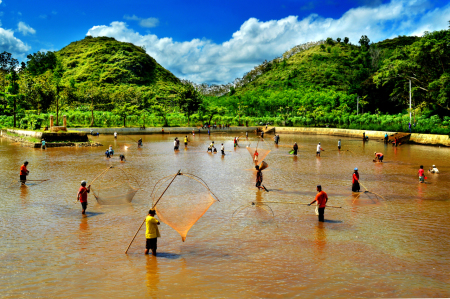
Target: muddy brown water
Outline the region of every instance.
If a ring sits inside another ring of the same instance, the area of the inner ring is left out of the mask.
[[[358,140],[342,138],[342,152],[337,152],[337,137],[302,135],[281,135],[280,146],[275,148],[269,136],[258,146],[273,149],[265,160],[270,166],[264,173],[264,184],[271,192],[256,191],[252,160],[244,145],[256,145],[252,133],[248,142],[241,137],[240,148],[233,149],[232,136],[220,134],[190,136],[191,141],[187,150],[173,151],[173,134],[159,135],[130,136],[134,139],[143,138],[144,147],[140,150],[130,138],[120,135],[116,141],[110,134],[92,138],[106,145],[112,144],[116,155],[108,161],[104,156],[105,147],[30,149],[0,138],[0,157],[2,189],[0,212],[0,296],[7,298],[32,297],[151,297],[220,298],[363,297],[450,297],[450,248],[449,233],[450,149],[416,145],[405,145],[395,148],[373,141],[364,144]],[[155,182],[161,177],[175,173],[179,170],[195,174],[204,179],[221,201],[213,204],[205,215],[192,227],[184,244],[177,232],[163,223],[160,228],[162,237],[158,240],[158,257],[144,256],[145,237],[142,229],[126,256],[124,251],[150,206],[149,195]],[[89,195],[88,215],[82,217],[80,205],[75,203],[80,181],[86,178],[88,182],[109,165],[119,165],[136,176],[143,186],[129,205],[97,205],[93,196]],[[318,223],[313,208],[295,203],[309,203],[315,195],[316,184],[321,184],[329,196],[329,204],[343,208],[327,208],[325,213],[326,223]],[[351,191],[351,178],[354,166],[359,168],[362,182],[371,193],[362,193],[356,201]],[[50,179],[41,183],[29,182],[25,188],[12,181],[18,179],[19,169],[24,160],[29,160],[30,179]],[[442,173],[428,176],[427,184],[419,184],[417,173],[420,164],[428,168],[435,163]],[[226,145],[226,156],[205,153],[210,140]],[[372,163],[374,151],[385,153],[385,163]],[[299,154],[296,158],[287,153],[295,140],[299,145]],[[320,141],[325,150],[320,158],[315,157],[316,144]],[[117,157],[122,152],[128,161],[120,164]],[[269,202],[283,202],[251,206],[251,202]],[[233,217],[233,211],[248,205]]]

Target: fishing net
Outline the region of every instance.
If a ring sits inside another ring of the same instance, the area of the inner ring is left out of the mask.
[[[209,208],[216,200],[206,184],[203,180],[193,175],[187,174],[181,174],[176,177],[172,184],[170,184],[174,176],[166,177],[156,184],[152,195],[153,205],[157,204],[155,208],[158,216],[161,221],[168,225],[180,234],[183,242],[184,242],[189,231],[196,222],[206,213]],[[161,197],[159,202],[156,201]]]
[[[135,195],[139,190],[139,183],[132,175],[120,167],[109,167],[101,173],[91,182],[91,190],[98,203],[104,205],[114,205],[130,203]]]
[[[248,147],[246,147],[252,158],[252,159],[256,165],[260,164],[264,159],[270,152],[270,150],[259,148],[255,148],[247,146]]]
[[[271,223],[274,221],[275,215],[272,209],[269,205],[262,203],[257,202],[253,202],[250,204],[242,206],[235,210],[232,216],[232,220],[238,221],[240,223],[244,225],[257,224]]]

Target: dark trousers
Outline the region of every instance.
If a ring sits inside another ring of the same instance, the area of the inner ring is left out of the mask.
[[[352,184],[352,191],[355,192],[359,192],[360,190],[360,184],[357,182],[356,182]]]
[[[320,208],[319,206],[318,210],[319,214],[318,218],[319,216],[319,221],[322,222],[324,222],[324,214],[325,206],[324,208]]]

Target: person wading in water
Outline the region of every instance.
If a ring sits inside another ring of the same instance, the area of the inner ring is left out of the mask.
[[[155,214],[155,210],[151,209],[145,221],[146,223],[146,231],[145,235],[146,237],[146,245],[145,254],[148,254],[150,249],[152,251],[152,255],[156,257],[157,243],[157,237],[161,237],[159,232],[158,225],[160,225],[160,222],[156,219],[154,218]]]
[[[359,192],[360,190],[359,177],[358,168],[355,168],[354,171],[352,178],[352,192]]]
[[[318,206],[318,219],[320,222],[324,222],[324,213],[325,209],[328,199],[327,195],[322,189],[321,185],[318,185],[317,188],[318,193],[317,194],[314,200],[309,204],[308,203],[309,206],[315,202],[317,202]]]
[[[29,171],[27,169],[28,161],[25,161],[23,165],[21,166],[20,171],[20,177],[21,185],[25,185],[26,181],[26,177],[29,173]]]
[[[256,165],[255,168],[257,170],[256,179],[256,187],[259,189],[265,189],[264,185],[263,187],[262,185],[263,177],[262,170],[260,170],[260,166],[258,165]]]
[[[297,155],[298,150],[298,146],[296,142],[295,142],[293,146],[293,152],[294,150],[293,155]]]
[[[81,183],[81,186],[78,192],[77,197],[77,201],[81,201],[80,202],[82,206],[82,214],[85,214],[86,209],[88,204],[87,199],[88,193],[90,193],[90,184],[86,189],[86,181],[83,180]]]

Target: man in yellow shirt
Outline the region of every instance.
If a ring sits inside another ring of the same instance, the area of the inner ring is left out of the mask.
[[[148,254],[150,249],[151,249],[153,255],[156,256],[157,242],[157,238],[160,237],[159,229],[158,229],[157,225],[160,225],[160,222],[156,219],[154,218],[155,214],[155,210],[151,210],[150,209],[149,214],[146,218],[145,223],[146,221],[146,234],[145,232],[146,240],[146,247],[145,254]]]

